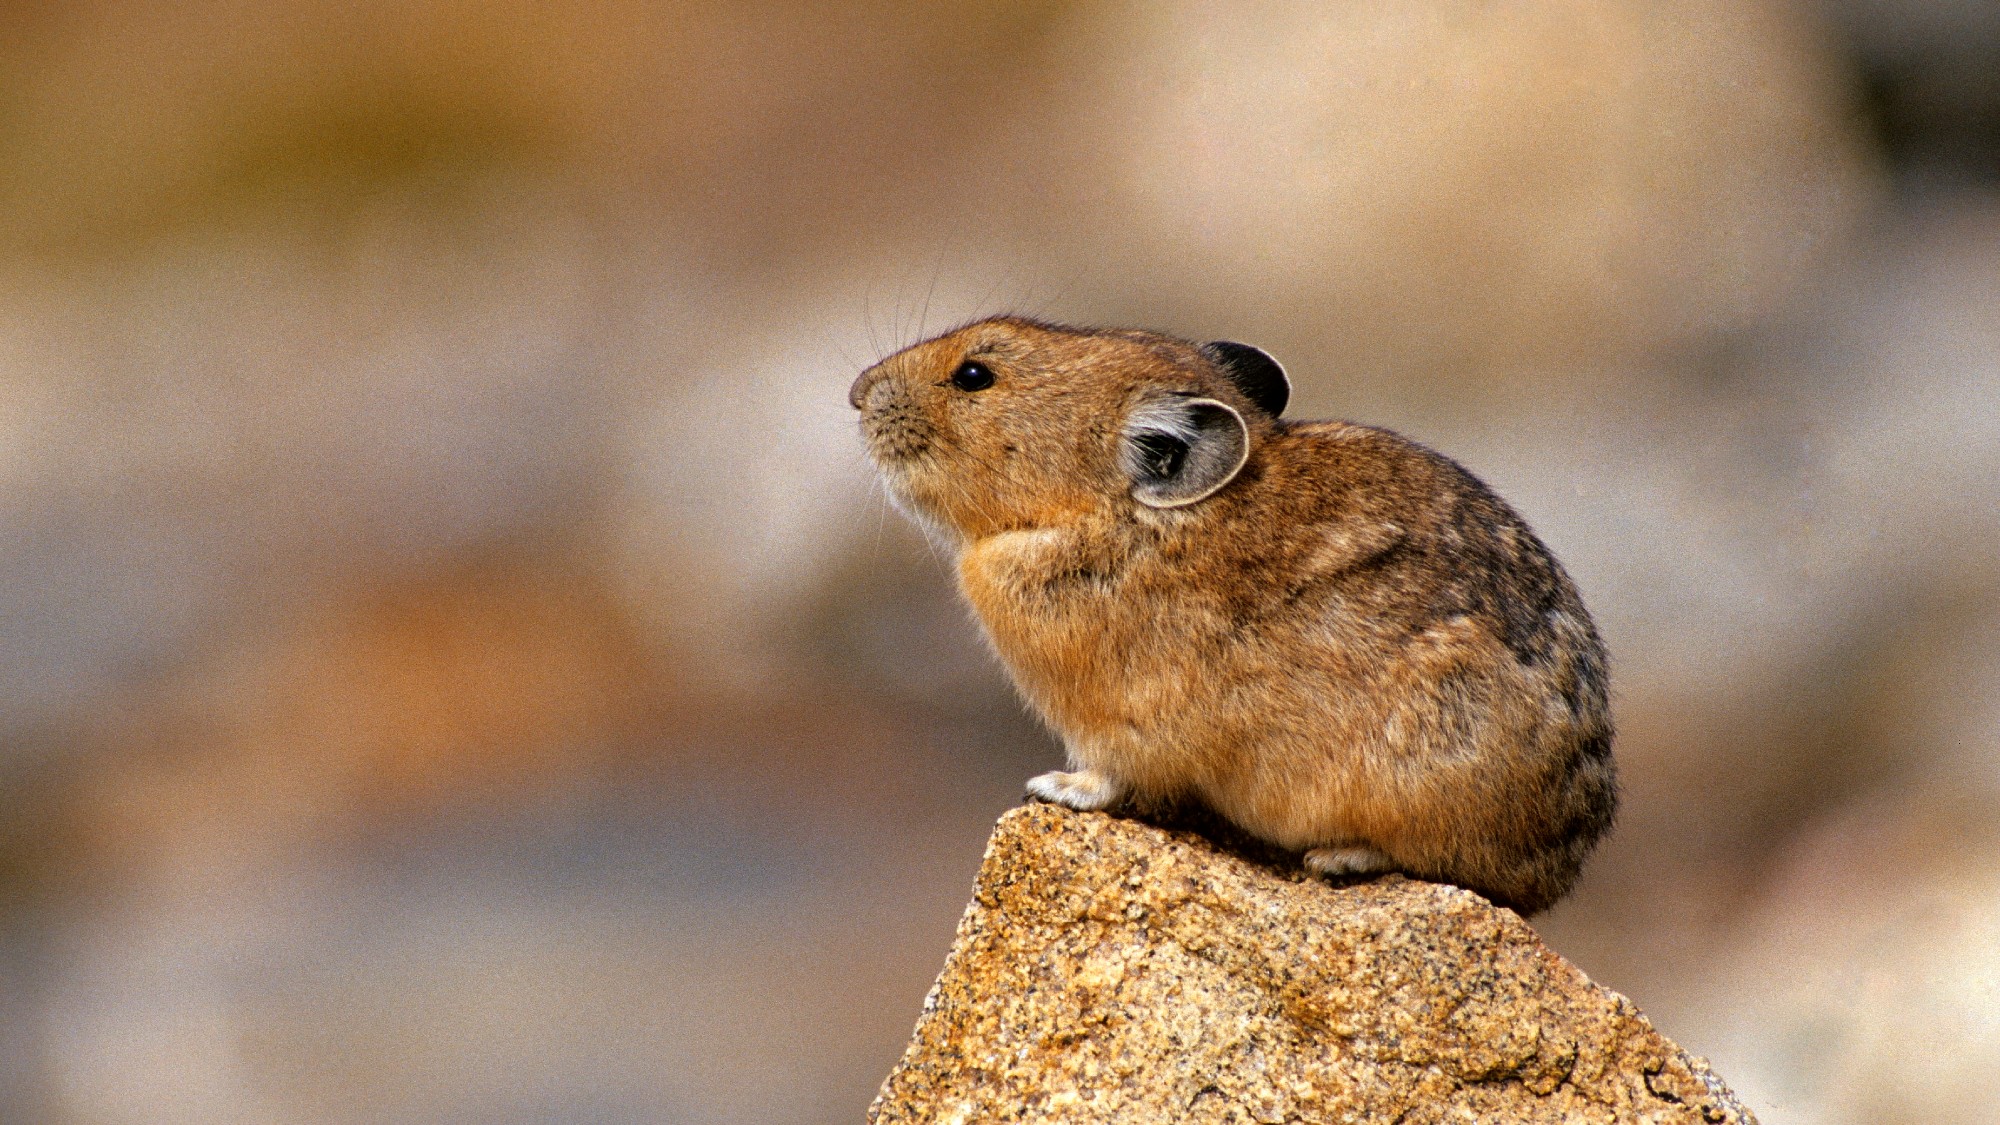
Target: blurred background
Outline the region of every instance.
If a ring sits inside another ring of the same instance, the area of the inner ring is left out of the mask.
[[[1290,366],[1296,414],[1395,426],[1462,459],[1523,510],[1576,576],[1614,651],[1626,813],[1574,898],[1536,923],[1557,949],[1640,1005],[1774,1123],[1989,1122],[2000,1055],[2000,7],[1978,0],[1570,0],[1329,5],[1078,2],[778,4],[67,0],[0,12],[0,1120],[81,1125],[174,1122],[855,1122],[898,1055],[948,944],[992,820],[1058,752],[1015,702],[934,558],[872,486],[843,392],[862,366],[952,322],[1003,310],[1257,342]]]

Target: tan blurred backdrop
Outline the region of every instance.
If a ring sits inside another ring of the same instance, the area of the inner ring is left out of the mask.
[[[1572,0],[1358,4],[996,3],[723,4],[76,0],[0,12],[0,1120],[87,1125],[170,1122],[856,1122],[939,966],[990,822],[1058,752],[1017,706],[931,556],[871,487],[843,392],[861,366],[952,321],[1003,310],[1255,341],[1287,362],[1298,413],[1390,424],[1458,456],[1520,506],[1575,574],[1613,647],[1627,814],[1575,897],[1538,924],[1555,946],[1707,1056],[1769,1123],[1989,1122],[2000,1022],[2000,7],[1947,0]]]

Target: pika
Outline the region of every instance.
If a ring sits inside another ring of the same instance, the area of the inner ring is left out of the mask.
[[[1151,331],[1083,329],[1005,315],[972,323],[894,354],[862,373],[849,390],[869,450],[899,505],[956,554],[959,586],[1022,694],[1064,742],[1070,769],[1031,778],[1029,795],[1078,809],[1198,801],[1255,838],[1301,854],[1306,868],[1333,877],[1391,872],[1458,884],[1530,915],[1562,898],[1614,816],[1617,800],[1605,649],[1571,579],[1519,516],[1471,473],[1442,455],[1389,431],[1341,421],[1281,421],[1291,388],[1281,365],[1257,348],[1229,341],[1200,344]]]

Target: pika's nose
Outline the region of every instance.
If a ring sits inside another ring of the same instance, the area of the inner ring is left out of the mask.
[[[887,375],[883,366],[878,364],[862,372],[850,387],[848,398],[850,405],[857,410],[865,408],[869,391]]]

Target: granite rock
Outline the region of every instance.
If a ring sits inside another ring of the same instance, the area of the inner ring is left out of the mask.
[[[996,828],[944,970],[925,1002],[911,1044],[868,1113],[874,1125],[1016,1121],[1149,1123],[1472,1122],[1754,1122],[1709,1068],[1658,1033],[1629,1000],[1597,985],[1546,946],[1517,915],[1465,890],[1392,876],[1342,887],[1213,843],[1203,834],[1037,804],[1007,812]]]

